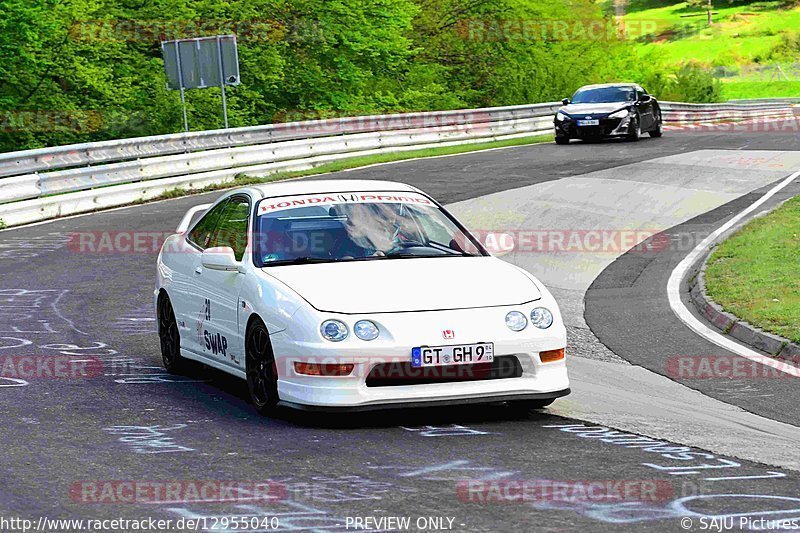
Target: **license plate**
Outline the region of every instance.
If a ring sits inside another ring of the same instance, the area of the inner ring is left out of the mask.
[[[577,126],[595,126],[599,125],[599,120],[597,119],[593,119],[591,120],[578,120],[577,124],[579,125]]]
[[[421,367],[485,363],[492,362],[494,357],[493,348],[493,343],[477,343],[473,344],[440,346],[424,346],[412,348],[412,367],[417,368]]]

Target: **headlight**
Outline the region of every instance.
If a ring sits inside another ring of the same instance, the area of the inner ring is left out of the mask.
[[[523,330],[527,325],[527,320],[524,314],[520,312],[516,311],[511,311],[506,315],[505,320],[507,327],[513,331],[517,332]]]
[[[609,118],[616,119],[621,119],[625,118],[629,116],[629,110],[627,109],[623,109],[609,115]]]
[[[369,341],[373,340],[378,337],[379,333],[378,327],[372,322],[368,320],[362,320],[357,322],[354,326],[354,330],[355,334],[358,338],[362,340]]]
[[[542,307],[537,307],[531,311],[531,323],[536,327],[540,329],[547,329],[552,325],[553,321],[553,316],[551,312],[546,308]]]
[[[568,116],[565,114],[559,111],[556,116],[556,120],[560,122],[566,120],[567,120]]]
[[[348,329],[346,325],[340,321],[336,320],[327,320],[322,323],[320,328],[322,336],[328,340],[334,342],[338,342],[344,340],[348,335]]]

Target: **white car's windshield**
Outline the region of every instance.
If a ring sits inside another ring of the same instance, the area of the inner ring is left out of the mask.
[[[636,97],[636,93],[632,88],[624,87],[605,87],[601,88],[584,89],[576,92],[571,101],[572,104],[606,103],[610,103],[635,101]]]
[[[450,217],[425,196],[415,193],[378,193],[371,192],[305,195],[264,199],[259,204],[254,236],[254,260],[257,266],[273,266],[291,264],[428,257],[478,256],[486,255],[479,244]]]

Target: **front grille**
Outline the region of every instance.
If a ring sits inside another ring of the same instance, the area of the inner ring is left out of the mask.
[[[622,119],[599,119],[601,123],[597,126],[577,126],[577,123],[571,124],[570,131],[570,136],[581,138],[603,137],[610,135],[619,125]]]
[[[367,387],[377,387],[441,383],[479,381],[502,379],[517,378],[522,376],[522,367],[516,356],[509,355],[495,357],[493,363],[485,363],[466,365],[451,365],[445,366],[416,368],[412,367],[410,362],[396,363],[381,363],[374,366],[367,377],[366,383]]]

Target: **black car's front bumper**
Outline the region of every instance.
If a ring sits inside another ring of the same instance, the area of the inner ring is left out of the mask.
[[[615,118],[601,117],[594,115],[593,119],[599,121],[599,124],[594,126],[579,126],[577,121],[585,119],[576,117],[571,117],[562,121],[554,120],[555,130],[556,136],[581,139],[593,139],[620,136],[626,136],[630,134],[633,122],[628,118]]]

